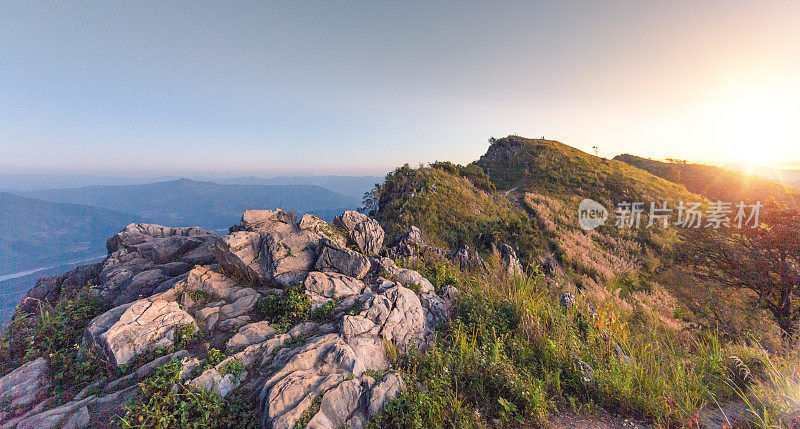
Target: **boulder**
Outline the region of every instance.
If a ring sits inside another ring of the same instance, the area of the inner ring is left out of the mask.
[[[19,310],[26,313],[38,312],[38,303],[44,301],[55,303],[64,294],[69,295],[89,285],[96,283],[102,264],[95,264],[79,266],[68,272],[54,276],[39,279],[34,287],[27,292],[26,297],[31,299],[25,301],[25,305],[20,306]]]
[[[239,329],[235,335],[226,343],[226,351],[229,353],[241,350],[253,344],[260,343],[271,337],[276,333],[275,329],[271,327],[267,321],[261,321],[247,325],[246,325]]]
[[[329,240],[324,239],[320,241],[321,249],[315,266],[316,270],[324,272],[333,272],[340,273],[353,278],[360,279],[366,275],[370,268],[370,261],[365,257],[359,253],[346,248],[341,247]]]
[[[127,364],[137,356],[152,348],[160,348],[172,345],[176,328],[185,324],[194,324],[194,319],[176,303],[160,299],[143,299],[138,301],[115,308],[97,317],[91,321],[84,334],[84,341],[86,345],[94,349],[111,364],[117,366]]]
[[[262,405],[265,424],[275,428],[291,428],[302,414],[317,397],[344,380],[352,376],[359,377],[366,368],[351,347],[344,342],[340,335],[332,333],[314,337],[302,346],[291,349],[283,349],[273,361],[271,367],[275,372],[264,383],[259,400]]]
[[[505,268],[508,275],[523,275],[524,271],[515,251],[512,247],[507,244],[503,244],[500,249],[500,256],[501,262]]]
[[[379,253],[383,245],[384,237],[384,231],[377,221],[355,211],[346,211],[341,215],[334,218],[333,225],[341,230],[346,232],[349,243],[357,247],[363,253],[369,256],[374,255]]]
[[[312,232],[322,238],[326,238],[332,241],[341,247],[346,247],[347,243],[346,237],[334,227],[318,217],[310,214],[304,214],[298,224],[299,229]]]
[[[341,299],[350,296],[362,293],[367,286],[360,280],[338,273],[310,272],[304,283],[306,294],[313,304],[314,308],[318,307],[333,299]]]
[[[292,225],[296,223],[297,217],[296,213],[279,209],[274,210],[245,210],[241,218],[240,224],[231,228],[231,232],[246,230],[249,231],[254,231],[262,229],[272,229],[277,224]]]
[[[184,274],[195,264],[213,262],[214,258],[208,247],[218,239],[216,235],[196,227],[184,228],[175,228],[149,224],[131,224],[108,240],[107,245],[109,256],[103,261],[97,279],[97,286],[104,304],[114,307],[147,297]]]
[[[296,214],[280,210],[273,211],[265,210],[250,210],[245,212],[240,225],[232,229],[232,233],[219,239],[212,247],[212,251],[226,272],[238,278],[245,279],[254,284],[266,284],[273,281],[283,285],[302,281],[316,259],[316,249],[320,236],[311,230],[301,228],[295,224]]]
[[[0,410],[0,425],[5,427],[4,423],[23,412],[28,410],[34,405],[47,397],[51,386],[49,366],[45,358],[40,357],[17,368],[13,371],[0,378],[0,401],[2,401],[2,410]]]
[[[345,427],[347,422],[359,406],[360,400],[365,389],[372,380],[368,377],[361,377],[348,380],[342,382],[337,386],[324,393],[319,411],[313,416],[306,427],[310,429],[316,428],[321,429]]]

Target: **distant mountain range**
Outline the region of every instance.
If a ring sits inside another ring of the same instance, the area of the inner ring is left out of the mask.
[[[63,271],[79,263],[88,263],[90,259],[106,254],[105,240],[132,222],[146,222],[172,226],[199,226],[211,231],[221,232],[238,222],[243,210],[278,207],[301,213],[314,213],[328,221],[345,210],[358,208],[361,199],[355,195],[373,186],[377,178],[360,178],[324,176],[318,177],[264,179],[252,178],[227,179],[236,184],[223,184],[183,179],[144,184],[100,185],[61,189],[29,190],[13,194],[0,191],[0,320],[38,279],[53,271]],[[40,184],[54,184],[53,176],[29,177],[13,183],[30,187]],[[341,193],[313,184],[284,184],[292,181],[324,183],[333,188],[342,189]],[[64,183],[74,183],[81,180],[98,180],[102,179],[71,177]],[[12,183],[8,176],[0,176],[0,183]],[[281,184],[261,184],[257,182],[277,182]]]
[[[168,226],[199,226],[209,230],[215,230],[229,227],[237,222],[243,210],[278,207],[304,213],[315,213],[321,217],[329,219],[347,209],[357,208],[359,200],[354,197],[334,192],[319,186],[307,185],[224,185],[216,183],[181,179],[170,181],[139,185],[111,186],[92,186],[77,188],[21,192],[25,196],[49,201],[87,205],[136,214],[142,219]]]
[[[211,181],[222,184],[253,185],[312,185],[319,186],[343,194],[357,198],[360,201],[364,193],[372,189],[376,183],[382,183],[385,178],[374,176],[336,176],[329,175],[325,176],[301,176],[293,177],[285,176],[269,178],[247,177],[243,177],[228,179],[211,179]]]
[[[55,264],[84,259],[105,253],[105,239],[117,232],[124,226],[142,218],[135,214],[82,205],[44,201],[6,193],[0,193],[0,278],[13,273]]]
[[[31,174],[0,174],[0,192],[8,192],[12,193],[43,190],[71,188],[76,188],[101,185],[106,186],[137,185],[176,180],[182,178],[177,176],[143,177],[118,177],[75,175]],[[372,188],[375,184],[383,181],[383,177],[373,176],[343,176],[326,175],[322,176],[285,176],[266,178],[255,177],[217,178],[202,176],[190,176],[185,178],[197,181],[212,182],[225,185],[313,185],[320,186],[335,192],[361,199],[364,193]]]

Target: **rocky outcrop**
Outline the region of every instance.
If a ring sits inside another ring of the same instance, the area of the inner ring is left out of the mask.
[[[321,239],[336,243],[329,239],[321,220],[317,218],[304,216],[300,223],[296,223],[296,214],[278,209],[274,211],[266,210],[249,210],[245,212],[239,226],[232,228],[232,233],[220,239],[212,249],[218,260],[228,274],[249,280],[253,285],[264,285],[274,282],[285,285],[302,281],[317,259],[317,249]]]
[[[240,222],[221,238],[197,228],[169,228],[145,224],[130,225],[108,241],[109,257],[101,263],[45,282],[33,293],[41,299],[61,296],[60,289],[73,288],[89,280],[110,309],[92,320],[84,332],[83,344],[112,367],[127,366],[127,375],[90,384],[75,396],[63,398],[60,406],[40,401],[50,390],[47,361],[42,357],[0,379],[0,396],[4,391],[18,412],[0,415],[4,427],[90,427],[100,425],[125,412],[123,405],[141,391],[138,384],[167,362],[179,360],[184,389],[206,389],[225,397],[240,388],[258,400],[258,415],[263,427],[292,428],[305,412],[309,428],[361,427],[404,387],[399,375],[390,373],[376,379],[370,375],[385,374],[390,365],[385,347],[391,345],[401,352],[428,345],[438,324],[446,322],[457,292],[448,285],[438,295],[430,281],[414,270],[398,267],[391,259],[374,256],[383,247],[383,232],[374,220],[352,211],[339,216],[335,227],[309,214],[301,218],[282,210],[245,211]],[[269,295],[288,296],[281,288],[302,289],[300,307],[325,308],[281,333],[258,303]],[[207,364],[211,353],[202,351],[212,343],[229,356],[213,366]],[[169,354],[143,364],[148,351],[170,347]],[[198,339],[187,347],[178,337],[195,331]]]
[[[218,327],[230,326],[250,320],[249,314],[253,311],[261,294],[251,287],[241,286],[238,282],[207,266],[198,266],[189,272],[186,279],[176,284],[171,292],[192,315],[201,327],[209,331],[214,330]],[[233,325],[228,323],[234,321]]]
[[[512,247],[507,244],[503,244],[500,249],[500,260],[508,275],[523,275],[524,271],[515,251]]]
[[[104,303],[109,306],[117,306],[147,297],[158,291],[168,289],[192,267],[198,264],[212,263],[214,259],[209,247],[217,240],[217,235],[208,232],[196,227],[182,228],[174,228],[148,224],[131,224],[107,241],[109,255],[102,264],[97,278],[96,285]]]
[[[333,242],[324,238],[320,243],[320,250],[319,255],[315,267],[318,271],[340,273],[347,276],[359,279],[364,277],[370,269],[370,262],[364,255],[346,248],[338,246]]]
[[[9,426],[16,421],[35,405],[47,397],[51,386],[49,365],[45,358],[40,357],[19,367],[0,379],[0,401],[2,401],[0,411],[0,425],[4,427]]]
[[[141,300],[115,308],[103,314],[92,320],[86,330],[84,341],[87,346],[95,350],[111,364],[116,366],[128,364],[137,356],[151,349],[167,347],[173,344],[176,328],[189,324],[194,324],[194,319],[175,302],[170,302],[162,299],[151,298]]]
[[[246,325],[239,329],[235,335],[229,339],[226,345],[226,352],[235,352],[254,344],[263,342],[274,335],[277,331],[269,325],[268,321],[261,321]]]
[[[332,300],[340,299],[359,294],[363,292],[367,286],[361,281],[343,274],[335,273],[310,272],[304,283],[306,296],[312,301],[314,308],[321,306]]]
[[[362,253],[368,256],[377,255],[383,247],[384,235],[384,231],[378,222],[363,214],[353,211],[347,211],[341,215],[334,218],[333,225],[342,231],[346,232],[349,244],[353,245]]]
[[[91,285],[96,281],[97,277],[101,270],[102,263],[79,266],[69,272],[50,277],[39,279],[36,283],[35,287],[28,291],[26,297],[21,303],[19,308],[20,312],[29,313],[37,312],[39,308],[39,303],[44,301],[52,303],[56,302],[61,296],[70,296],[83,288]]]

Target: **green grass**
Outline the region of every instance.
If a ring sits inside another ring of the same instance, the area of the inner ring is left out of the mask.
[[[119,421],[120,426],[126,428],[257,428],[257,421],[252,410],[253,406],[246,397],[233,395],[228,399],[222,397],[218,394],[186,384],[180,376],[182,365],[180,360],[176,359],[156,369],[151,377],[140,383],[141,391],[135,400],[127,405],[127,412]]]
[[[0,348],[0,357],[3,373],[27,362],[43,357],[47,359],[52,369],[52,394],[57,395],[64,393],[69,397],[100,377],[108,376],[107,367],[89,350],[80,346],[83,332],[90,320],[102,312],[102,306],[98,297],[87,287],[77,292],[73,297],[63,299],[54,306],[44,302],[40,303],[39,314],[28,316],[18,313],[3,338]]]
[[[567,410],[590,411],[601,407],[610,412],[667,427],[697,425],[703,412],[715,411],[716,403],[737,399],[739,368],[730,356],[745,356],[740,360],[751,369],[781,360],[744,343],[723,343],[713,331],[694,334],[680,333],[664,328],[646,308],[621,309],[610,301],[597,309],[598,317],[592,318],[580,311],[584,302],[582,296],[571,310],[561,308],[540,277],[525,279],[521,277],[508,278],[497,270],[493,274],[461,273],[458,280],[462,286],[458,314],[449,327],[440,332],[432,348],[399,356],[393,361],[393,368],[403,374],[408,388],[370,423],[375,427],[456,427],[491,426],[498,420],[510,425],[544,426],[549,416]],[[777,398],[800,398],[795,383],[790,395],[778,395],[769,378],[753,370],[750,384],[744,385],[745,395],[755,396],[772,405],[763,407],[769,416],[786,415],[787,402],[799,410],[798,403]],[[584,383],[575,359],[588,363],[595,370],[590,382]],[[429,262],[415,266],[427,275],[438,269]],[[615,352],[614,342],[631,358],[629,363]],[[774,396],[755,390],[750,386],[761,386]]]

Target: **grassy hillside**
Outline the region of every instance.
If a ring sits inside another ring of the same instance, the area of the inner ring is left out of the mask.
[[[528,216],[501,194],[486,189],[487,178],[480,169],[477,176],[462,175],[453,164],[436,163],[431,166],[413,169],[406,165],[387,175],[385,183],[379,187],[379,209],[372,213],[382,224],[390,241],[408,232],[411,226],[416,226],[422,230],[427,243],[454,250],[463,245],[485,253],[493,242],[512,242],[520,245],[527,259],[532,256],[531,252],[540,240]]]
[[[623,154],[614,158],[669,181],[683,185],[692,192],[703,195],[712,200],[719,200],[729,202],[735,202],[744,201],[748,202],[761,201],[766,204],[772,201],[795,204],[800,203],[800,191],[765,179],[730,170],[725,168],[707,165],[657,161],[627,154]]]
[[[393,427],[432,427],[540,425],[563,413],[596,415],[605,413],[634,418],[663,427],[700,427],[719,417],[720,406],[759,427],[786,427],[800,411],[796,358],[781,339],[770,315],[758,307],[749,294],[701,282],[674,257],[681,252],[682,237],[674,226],[644,228],[619,229],[614,226],[614,208],[620,202],[652,202],[706,201],[683,187],[617,160],[600,159],[558,142],[511,136],[493,141],[486,154],[468,167],[439,162],[415,169],[406,166],[396,170],[376,192],[378,206],[375,213],[390,237],[404,233],[411,224],[421,228],[427,241],[451,248],[466,243],[476,247],[490,263],[490,271],[461,272],[446,263],[422,260],[415,266],[431,277],[454,282],[462,291],[458,319],[443,334],[435,349],[398,360],[397,364],[415,383],[380,420],[381,425]],[[490,245],[507,242],[519,247],[529,271],[525,278],[507,277],[488,252]],[[588,232],[578,228],[577,209],[582,198],[592,198],[613,212],[607,225]],[[557,304],[563,291],[575,294],[576,304],[565,309]],[[555,268],[546,273],[542,260],[555,259]],[[475,165],[486,173],[475,173]]]

